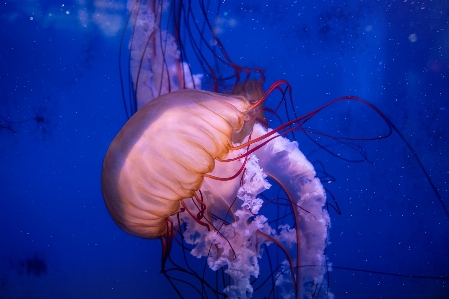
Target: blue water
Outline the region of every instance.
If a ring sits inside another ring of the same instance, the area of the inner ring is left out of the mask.
[[[25,1],[3,1],[0,5],[0,223],[0,298],[177,298],[176,294],[160,272],[160,241],[135,238],[121,231],[110,217],[103,202],[100,185],[101,166],[104,155],[112,139],[126,120],[118,75],[118,52],[121,31],[127,16],[125,4],[119,1]],[[263,68],[267,76],[265,88],[279,78],[291,82],[297,114],[302,115],[340,96],[356,95],[374,104],[392,121],[416,151],[445,204],[449,205],[449,31],[449,2],[443,0],[424,3],[409,1],[241,1],[225,0],[218,15],[225,21],[219,36],[233,60],[240,65]],[[335,268],[330,274],[330,290],[339,298],[449,298],[449,281],[435,277],[449,277],[449,219],[413,154],[394,132],[388,139],[355,143],[365,151],[370,162],[350,163],[334,157],[303,136],[298,139],[300,148],[312,162],[320,160],[336,181],[325,185],[337,199],[342,215],[330,211],[332,225],[327,255]],[[389,129],[370,109],[354,103],[342,103],[329,108],[315,117],[308,126],[329,134],[360,137],[376,135]],[[322,144],[340,154],[354,155],[324,139]],[[435,278],[396,277],[385,273],[415,276],[431,276]],[[196,298],[186,293],[185,298]]]

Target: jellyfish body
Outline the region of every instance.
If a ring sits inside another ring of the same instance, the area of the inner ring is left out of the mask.
[[[259,260],[262,256],[262,245],[276,244],[284,254],[282,267],[272,271],[272,283],[278,285],[285,297],[311,297],[312,286],[321,285],[326,268],[324,250],[329,222],[327,211],[322,210],[326,197],[311,165],[298,149],[297,145],[276,133],[272,134],[265,124],[263,105],[253,106],[265,96],[262,87],[264,75],[262,71],[258,81],[246,79],[240,83],[240,72],[248,72],[231,62],[223,47],[219,47],[225,59],[222,63],[236,73],[228,77],[236,81],[228,95],[188,89],[200,87],[201,75],[193,75],[177,46],[181,35],[161,29],[161,15],[168,10],[161,2],[130,0],[128,6],[133,24],[131,40],[129,44],[132,87],[136,103],[124,106],[134,114],[123,127],[111,143],[103,163],[102,186],[105,203],[114,221],[126,232],[144,238],[161,238],[163,242],[162,272],[170,279],[164,271],[165,261],[171,249],[163,244],[178,232],[185,243],[191,245],[190,254],[198,258],[206,257],[209,268],[215,271],[222,269],[230,278],[223,291],[228,298],[250,298],[254,290],[250,279],[260,276]],[[263,201],[257,195],[270,187],[268,177],[279,183],[288,195],[294,222],[291,226],[274,227],[263,213]],[[219,83],[224,83],[202,55],[201,59],[214,83],[214,91],[219,92]],[[316,232],[312,232],[311,223],[321,226]],[[221,289],[214,294],[223,294]],[[309,268],[302,265],[314,265]]]

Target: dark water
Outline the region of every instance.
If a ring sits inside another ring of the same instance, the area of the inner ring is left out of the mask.
[[[126,234],[115,225],[104,206],[100,186],[101,163],[110,142],[126,120],[121,97],[117,62],[120,33],[126,18],[125,4],[118,1],[27,1],[3,1],[0,5],[1,30],[0,55],[0,290],[0,298],[178,298],[170,286],[160,273],[160,242],[140,239]],[[263,68],[267,76],[267,86],[279,78],[291,82],[298,114],[302,115],[342,95],[357,95],[371,102],[386,114],[411,144],[427,170],[443,201],[448,205],[449,157],[449,2],[441,0],[423,3],[410,1],[281,1],[227,1],[222,4],[220,16],[223,22],[219,36],[234,61],[241,65]],[[300,148],[312,162],[320,160],[336,181],[325,185],[338,200],[343,215],[330,211],[332,221],[331,242],[326,252],[335,268],[330,274],[330,288],[337,298],[449,298],[449,281],[434,277],[449,277],[449,218],[413,155],[395,132],[389,139],[358,143],[372,163],[349,163],[330,155],[303,137],[299,138]],[[308,126],[330,134],[359,137],[376,135],[387,130],[386,124],[369,109],[355,103],[340,103],[317,115]],[[322,140],[322,144],[340,154],[354,155],[334,146],[332,140]],[[429,277],[414,278],[393,276],[385,273]]]

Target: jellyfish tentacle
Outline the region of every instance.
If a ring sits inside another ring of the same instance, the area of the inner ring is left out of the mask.
[[[233,180],[236,178],[244,171],[248,155],[247,157],[247,155],[243,158],[245,158],[244,163],[243,161],[242,165],[238,171],[231,176],[229,177],[221,177],[215,176],[208,174],[204,174],[205,179],[206,178],[209,178],[214,180],[223,181],[228,181]],[[229,161],[223,160],[220,161],[226,162],[228,162]],[[219,161],[221,160],[217,160]]]
[[[288,251],[283,244],[282,244],[276,239],[274,237],[267,234],[259,230],[257,233],[259,235],[278,246],[284,254],[289,264],[290,269],[291,273],[291,277],[292,281],[296,281],[295,275],[295,271],[294,271],[296,267]],[[298,297],[298,285],[294,283],[295,293],[295,297]],[[297,276],[299,274],[299,270],[298,272]]]
[[[201,191],[202,190],[198,190],[201,196],[201,200],[196,194],[195,192],[194,197],[194,198],[196,202],[200,205],[199,212],[198,212],[196,217],[200,220],[200,219],[204,218],[204,212],[205,212],[207,207],[205,203],[203,202],[202,197],[203,197]]]
[[[263,97],[261,98],[251,106],[247,109],[251,110],[255,109],[263,104],[271,93],[281,85],[285,85],[284,84],[290,87],[290,92],[291,90],[291,88],[289,82],[285,80],[279,80],[275,82],[270,86],[270,87],[265,93]]]
[[[174,231],[173,222],[171,218],[167,218],[166,220],[167,224],[167,231],[166,235],[161,237],[162,250],[161,267],[161,272],[163,272],[164,271],[167,260],[170,255],[172,244],[173,239],[174,235]]]
[[[246,164],[248,160],[248,154],[241,158],[244,158],[244,160],[241,166],[238,171],[233,174],[232,176],[226,177],[220,177],[209,174],[204,174],[204,177],[207,178],[220,181],[230,181],[235,179],[236,178],[245,171]],[[250,141],[251,137],[251,133],[248,138]],[[247,147],[247,151],[249,149],[250,145],[248,145]],[[227,161],[225,161],[221,160],[221,161],[225,162],[229,162]],[[220,159],[216,159],[219,161],[220,161]]]
[[[256,151],[273,140],[296,130],[301,129],[303,125],[319,112],[332,105],[338,102],[347,100],[352,101],[357,101],[369,106],[383,119],[386,120],[386,116],[374,106],[368,102],[360,98],[353,96],[346,96],[344,97],[338,98],[330,102],[303,116],[285,123],[277,128],[270,130],[266,133],[242,144],[231,147],[231,150],[237,150],[246,147],[251,144],[258,144],[240,156],[239,156],[228,159],[223,159],[217,158],[218,161],[223,162],[228,162],[240,159],[246,155],[248,155]],[[392,134],[393,128],[390,126],[392,122],[386,121],[389,128],[388,132],[382,135],[371,137],[340,137],[328,135],[322,132],[321,135],[338,140],[375,140],[387,138]],[[280,132],[282,130],[293,125],[294,126],[284,131]]]
[[[192,218],[193,219],[199,224],[205,227],[210,231],[210,225],[200,220],[201,218],[198,217],[193,214],[187,206],[184,201],[183,199],[181,202],[182,207],[183,205],[184,210],[188,212],[188,213]]]

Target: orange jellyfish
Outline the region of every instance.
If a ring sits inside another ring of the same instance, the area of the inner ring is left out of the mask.
[[[162,2],[146,3],[132,0],[128,5],[132,27],[132,37],[130,43],[130,70],[136,102],[128,106],[131,114],[137,111],[122,128],[109,147],[103,164],[102,187],[106,205],[115,222],[128,233],[145,238],[161,238],[163,245],[162,272],[170,255],[173,238],[179,233],[181,240],[190,246],[190,254],[196,257],[206,257],[208,267],[214,271],[224,271],[227,282],[222,284],[222,290],[213,290],[232,298],[250,298],[254,290],[250,279],[259,277],[259,263],[264,247],[274,243],[281,250],[283,257],[277,268],[270,271],[273,281],[284,294],[295,293],[298,298],[313,292],[317,285],[322,285],[327,262],[324,252],[329,224],[328,213],[323,208],[326,201],[324,190],[311,164],[298,149],[296,144],[281,136],[292,130],[292,125],[298,126],[298,119],[274,130],[267,128],[262,106],[269,94],[288,83],[282,80],[277,82],[264,94],[262,86],[264,80],[263,71],[255,70],[258,80],[248,80],[252,71],[235,65],[220,46],[225,65],[233,70],[235,83],[231,91],[221,91],[224,80],[210,67],[208,76],[213,79],[213,90],[222,92],[216,93],[187,88],[198,88],[201,75],[192,75],[188,63],[181,62],[177,46],[181,44],[177,30],[172,33],[160,29],[164,8]],[[272,227],[263,213],[263,200],[257,195],[271,186],[266,177],[271,177],[282,186],[289,198],[288,202],[295,220],[291,223]],[[193,17],[188,15],[175,21],[176,25]],[[300,264],[314,266],[301,268]],[[213,38],[220,43],[217,37],[212,33]],[[240,74],[246,75],[241,81]]]
[[[233,298],[250,298],[255,291],[254,282],[260,275],[259,259],[264,257],[263,252],[271,243],[279,249],[280,261],[268,271],[269,284],[285,297],[326,298],[332,296],[323,277],[329,266],[324,252],[330,221],[325,205],[326,195],[312,165],[299,150],[297,144],[281,136],[298,129],[323,108],[288,122],[273,130],[268,127],[263,111],[263,103],[273,91],[280,90],[285,101],[291,94],[291,88],[283,79],[275,83],[264,94],[262,87],[264,80],[263,70],[240,67],[232,61],[214,33],[202,2],[194,10],[189,3],[179,10],[168,8],[161,2],[130,1],[128,5],[132,32],[130,44],[130,71],[134,101],[126,105],[129,115],[134,114],[116,136],[108,150],[103,164],[102,187],[106,205],[115,222],[128,233],[145,238],[161,238],[163,246],[162,271],[171,282],[177,279],[169,274],[165,264],[169,261],[174,264],[170,256],[174,237],[189,254],[198,258],[206,257],[208,268],[222,275],[220,286],[211,286],[204,273],[200,275],[188,265],[179,270],[192,276],[201,282],[201,290],[196,289],[203,298],[209,288],[213,294]],[[188,24],[194,18],[194,11],[199,11],[204,20],[203,26],[195,25],[201,40],[191,42],[191,47],[197,51],[204,72],[212,84],[212,93],[199,90],[201,75],[193,75],[187,62],[182,62],[180,47],[185,51],[186,43],[180,39],[180,23]],[[287,197],[284,203],[289,209],[285,216],[269,218],[270,210],[258,195],[271,187],[267,178],[280,185]],[[213,67],[206,57],[207,51],[199,51],[199,44],[205,41],[207,35],[217,43],[219,51],[205,46],[222,67]],[[163,18],[170,19],[175,25],[172,32],[161,30]],[[288,215],[291,221],[280,221]],[[227,82],[233,82],[229,91]]]
[[[275,91],[281,91],[282,103],[291,99],[291,88],[285,80],[276,81],[264,94],[262,87],[265,80],[263,70],[240,67],[231,60],[215,33],[206,13],[208,9],[202,1],[195,4],[174,1],[169,7],[162,1],[137,1],[128,2],[131,37],[129,44],[129,63],[131,101],[124,104],[130,118],[111,143],[103,162],[102,181],[103,194],[110,214],[119,227],[133,235],[162,241],[162,271],[180,297],[184,297],[176,283],[192,286],[198,297],[207,297],[210,293],[219,298],[249,298],[261,292],[268,298],[275,292],[284,298],[333,298],[324,276],[330,267],[325,254],[330,226],[329,214],[325,208],[326,195],[313,166],[298,148],[297,142],[286,139],[285,135],[302,130],[304,124],[323,109],[339,101],[348,100],[361,102],[372,108],[389,126],[389,131],[381,136],[358,138],[368,140],[384,138],[390,135],[394,127],[377,108],[357,97],[342,97],[301,117],[297,117],[274,129],[268,127],[266,118],[275,115],[277,108],[264,115],[264,101]],[[204,73],[193,74],[185,56],[188,44],[197,57]],[[273,184],[279,185],[285,195],[284,199],[265,199],[261,194]],[[180,251],[186,265],[181,266],[170,256],[174,249]],[[211,92],[200,90],[203,76],[207,78]],[[196,265],[188,257],[207,259],[204,267]],[[260,264],[261,259],[270,259],[268,266]],[[277,210],[283,205],[283,215],[275,215]],[[343,142],[352,139],[328,136]],[[272,246],[277,248],[275,257],[270,255]],[[163,30],[163,22],[170,24],[169,30]],[[173,272],[178,272],[188,278],[174,276]],[[208,45],[211,40],[217,45],[213,48]],[[203,24],[198,24],[197,16],[203,19]],[[263,277],[261,267],[268,270]],[[198,287],[191,279],[201,282]],[[188,32],[181,32],[184,24]],[[124,72],[120,74],[124,83]]]

